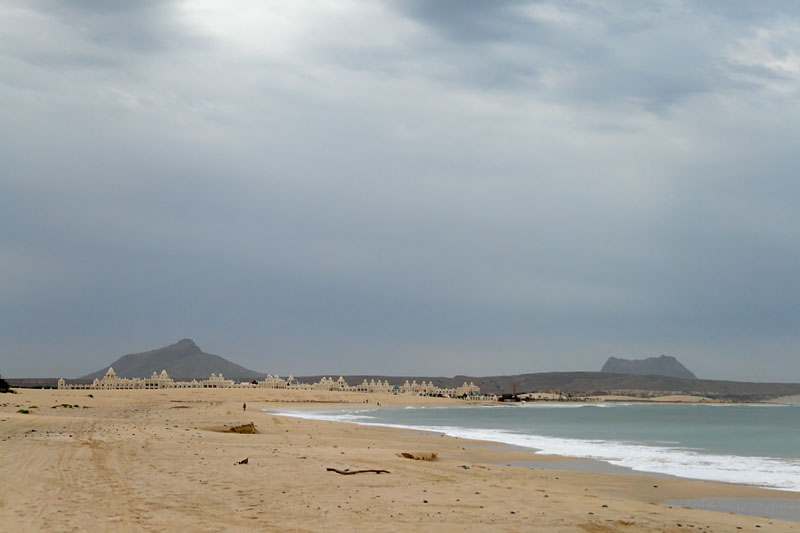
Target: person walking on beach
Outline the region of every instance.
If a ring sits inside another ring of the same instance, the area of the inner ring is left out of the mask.
[[[243,405],[243,411],[247,412],[246,411],[246,407],[247,408],[246,402],[244,402]]]

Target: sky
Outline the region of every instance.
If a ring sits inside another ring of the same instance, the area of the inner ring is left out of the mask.
[[[800,4],[793,0],[757,2],[702,1],[244,0],[240,2],[144,0],[7,0],[0,5],[0,372],[10,377],[76,377],[101,368],[124,354],[153,350],[189,336],[203,349],[257,371],[284,374],[488,375],[598,369],[608,357],[675,356],[701,378],[800,382]]]

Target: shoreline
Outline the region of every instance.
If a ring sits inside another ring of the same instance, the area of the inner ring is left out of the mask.
[[[584,464],[584,472],[605,473],[626,473],[656,477],[668,476],[683,479],[737,484],[800,494],[800,485],[797,481],[799,460],[776,457],[733,455],[724,452],[698,451],[685,447],[676,448],[669,445],[646,445],[642,443],[583,437],[565,437],[547,436],[496,427],[463,425],[458,423],[411,421],[399,413],[401,420],[381,418],[380,407],[364,404],[355,406],[287,408],[265,410],[272,414],[303,419],[346,423],[369,427],[383,427],[423,432],[479,441],[526,450],[537,455],[557,455],[566,461],[584,461],[567,467],[574,470],[576,464]],[[590,406],[549,403],[527,407],[534,409],[577,408]],[[437,408],[464,409],[487,407],[483,405],[446,405]],[[510,407],[525,408],[525,404],[487,406],[501,409]],[[739,471],[729,467],[731,461],[739,461]],[[738,407],[764,407],[758,404],[743,404]],[[423,409],[425,406],[407,407],[402,409]],[[791,477],[777,475],[779,471]],[[590,407],[604,407],[593,403]],[[399,409],[398,405],[385,407]],[[527,463],[538,463],[534,460]]]
[[[555,466],[565,458],[526,451],[487,448],[487,442],[425,434],[412,430],[287,418],[260,412],[261,408],[282,409],[305,405],[359,408],[380,401],[383,406],[460,405],[457,401],[426,398],[333,393],[290,394],[260,390],[219,390],[198,391],[93,391],[91,399],[85,391],[30,390],[0,398],[0,521],[24,530],[146,530],[179,528],[236,531],[407,530],[440,531],[444,527],[475,531],[514,531],[536,529],[555,531],[682,531],[689,525],[706,530],[728,530],[800,531],[798,522],[663,505],[659,501],[710,498],[800,500],[800,494],[731,484],[635,475],[505,466],[514,462],[549,461]],[[338,475],[325,469],[387,469],[389,474]],[[226,432],[231,426],[253,422],[259,434],[247,435]],[[400,454],[437,453],[435,462],[403,458]],[[28,407],[30,415],[15,412]],[[249,464],[234,464],[247,457]]]

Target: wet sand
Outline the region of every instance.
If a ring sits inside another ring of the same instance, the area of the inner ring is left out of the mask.
[[[736,498],[698,498],[700,499],[676,500],[660,502],[665,505],[682,506],[698,509],[703,509],[756,516],[768,516],[785,520],[800,522],[800,504],[797,500],[783,499],[758,499]]]
[[[287,391],[221,389],[157,391],[80,391],[24,390],[15,395],[0,395],[0,523],[21,531],[252,531],[444,531],[739,531],[800,531],[800,523],[658,504],[666,500],[721,498],[756,500],[763,498],[800,501],[800,494],[736,485],[671,478],[563,469],[563,457],[537,455],[523,449],[499,449],[486,443],[420,433],[415,431],[279,417],[260,409],[360,405],[368,397],[371,405],[441,405],[457,401],[403,396]],[[229,433],[230,427],[254,422],[258,434]],[[382,474],[341,475],[328,470],[389,470]],[[435,462],[400,457],[402,451],[413,455],[438,454]],[[514,467],[514,464],[550,462],[553,468]]]

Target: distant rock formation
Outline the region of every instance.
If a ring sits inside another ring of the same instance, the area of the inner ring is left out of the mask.
[[[120,377],[129,378],[140,377],[138,378],[150,377],[153,372],[159,373],[165,369],[171,378],[178,380],[207,379],[212,372],[218,374],[222,373],[226,378],[240,380],[263,379],[265,374],[253,371],[231,362],[219,356],[205,353],[190,339],[183,339],[174,344],[148,352],[125,355],[102,369],[78,379],[83,380],[90,380],[102,378],[110,366],[114,367],[116,374]]]
[[[631,360],[613,357],[610,357],[602,367],[600,371],[606,373],[665,376],[688,379],[697,379],[696,376],[675,358],[670,356],[662,355],[659,357],[655,357],[639,360]]]

